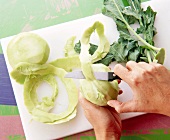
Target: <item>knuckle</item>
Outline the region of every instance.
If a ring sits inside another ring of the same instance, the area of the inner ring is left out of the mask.
[[[125,107],[125,103],[123,103],[117,108],[117,112],[120,113],[125,113],[126,112]]]
[[[146,62],[138,62],[139,66],[140,65],[148,64]]]
[[[132,61],[128,61],[126,64],[126,66],[130,66],[134,64],[136,64],[136,62]]]
[[[134,86],[138,85],[139,81],[135,79],[132,79],[132,85],[136,85]]]
[[[123,113],[123,109],[122,111],[121,107],[118,107],[114,109],[119,113]]]
[[[141,81],[139,76],[138,75],[134,75],[131,80],[132,85],[139,85],[137,84]]]
[[[153,66],[152,66],[147,70],[149,74],[150,73],[156,72],[156,68]]]
[[[140,73],[141,77],[145,77],[149,72],[148,70],[145,70],[141,71],[141,75]],[[138,75],[138,77],[139,77],[139,76]]]
[[[159,64],[158,64],[154,66],[156,67],[154,68],[157,68],[159,70],[165,70],[166,69],[163,65]]]
[[[121,66],[120,64],[116,64],[114,68],[114,72],[116,72],[120,70]]]

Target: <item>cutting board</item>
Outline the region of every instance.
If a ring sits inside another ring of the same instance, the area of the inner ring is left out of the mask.
[[[11,81],[16,100],[19,110],[24,130],[27,140],[47,140],[56,139],[91,129],[93,129],[91,125],[84,116],[83,111],[80,105],[78,105],[77,110],[77,116],[70,121],[65,123],[54,125],[49,125],[41,123],[31,120],[31,117],[24,105],[23,96],[23,86],[18,84],[11,78]],[[111,19],[101,14],[96,15],[61,24],[33,31],[31,31],[43,37],[47,41],[49,45],[51,50],[50,55],[48,62],[64,56],[63,48],[66,42],[66,40],[72,36],[77,36],[76,43],[80,39],[82,34],[83,34],[84,30],[91,26],[95,21],[99,21],[103,23],[105,28],[105,33],[110,43],[118,39],[118,33],[116,29],[116,26],[112,19]],[[157,47],[164,47],[166,50],[166,57],[164,65],[168,68],[170,68],[170,62],[167,61],[170,60],[170,16],[169,17],[170,9],[170,0],[153,0],[143,4],[143,8],[149,5],[157,12],[157,16],[156,20],[155,25],[157,29],[158,33],[155,38],[155,43]],[[57,77],[56,79],[59,83],[59,95],[56,101],[55,113],[58,113],[67,108],[68,101],[66,91],[62,83]],[[117,98],[121,101],[126,101],[132,99],[132,93],[130,87],[126,83],[122,82],[120,86],[124,92],[124,93]],[[6,51],[7,46],[12,37],[8,37],[1,40],[1,42],[6,62],[9,74],[13,70],[9,64],[7,56]],[[43,83],[37,90],[40,101],[42,97],[46,95],[51,94],[52,90],[47,84]],[[125,113],[121,115],[121,120],[137,116],[144,113]],[[93,44],[98,42],[96,33],[94,33],[91,40]],[[111,65],[112,69],[116,63],[112,63]],[[74,81],[77,83],[79,81]]]

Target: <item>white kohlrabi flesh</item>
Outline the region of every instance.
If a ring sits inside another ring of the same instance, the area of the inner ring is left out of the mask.
[[[8,59],[10,64],[13,68],[20,62],[27,62],[37,64],[44,64],[47,60],[48,59],[50,50],[48,45],[46,41],[38,35],[37,34],[29,33],[21,33],[13,38],[8,45],[7,50]]]

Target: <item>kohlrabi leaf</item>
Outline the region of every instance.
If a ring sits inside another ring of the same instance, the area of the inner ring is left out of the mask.
[[[127,46],[126,46],[121,43],[115,43],[117,42],[113,43],[112,47],[111,45],[110,53],[112,53],[114,57],[114,61],[115,60],[118,62],[127,62],[127,57],[128,53]]]
[[[119,38],[118,42],[114,42],[111,46],[109,53],[111,53],[113,56],[113,60],[115,60],[117,62],[125,62],[125,63],[130,60],[136,61],[136,63],[139,59],[140,51],[140,47],[138,45],[137,41],[136,41],[129,39],[129,40],[125,38]]]
[[[139,13],[142,11],[141,4],[141,0],[128,0],[128,2],[132,11],[134,12],[132,13],[136,13],[139,17]]]
[[[146,11],[142,11],[141,14],[141,16],[139,20],[140,26],[137,30],[138,35],[139,34],[142,34],[144,38],[146,41],[147,42],[152,45],[154,45],[154,41],[153,39],[155,35],[157,32],[155,27],[154,26],[155,19],[156,15],[156,12],[153,11],[150,6],[148,6]]]
[[[90,43],[90,45],[89,52],[92,56],[96,50],[97,50],[98,46],[94,44]],[[79,42],[74,45],[74,49],[76,53],[77,52],[79,55],[81,51],[81,43],[79,39]]]
[[[108,53],[104,58],[94,63],[101,63],[107,66],[110,66],[108,65],[112,62],[113,56],[111,53]],[[96,50],[97,50],[98,46],[94,44],[90,43],[90,47],[89,52],[92,56]],[[80,42],[76,43],[74,48],[77,53],[80,53],[81,49],[81,42],[79,41]]]
[[[161,63],[163,62],[165,53],[160,53],[163,55],[159,55],[161,48],[157,48],[153,46],[154,44],[154,39],[153,41],[154,36],[156,33],[156,28],[154,27],[154,23],[156,15],[156,12],[153,11],[151,7],[147,7],[147,10],[144,11],[141,6],[141,1],[139,0],[128,0],[130,6],[128,7],[124,7],[120,4],[118,0],[104,0],[103,5],[104,3],[104,7],[102,11],[103,14],[112,18],[115,22],[117,26],[118,32],[119,30],[120,36],[119,41],[114,43],[114,48],[112,48],[112,53],[116,54],[115,59],[118,62],[123,62],[131,60],[136,60],[137,62],[142,61],[149,62],[153,62],[158,54],[160,61],[156,61]],[[123,41],[127,40],[129,42],[135,42],[139,43],[135,45],[135,50],[133,47],[133,51],[130,49],[128,49],[128,45],[122,45],[125,44],[121,42],[121,40]],[[139,27],[136,32],[130,25],[134,23],[138,23],[140,27]],[[113,49],[118,49],[116,53],[116,50]],[[118,47],[120,46],[121,48]],[[125,55],[128,54],[127,56]]]
[[[109,66],[109,65],[113,60],[114,57],[112,53],[109,52],[104,58],[96,62],[96,63],[100,63],[105,65],[108,66]]]
[[[89,52],[92,56],[94,54],[98,47],[97,45],[90,43],[90,47]]]
[[[81,50],[81,43],[79,39],[79,42],[75,44],[74,49],[76,53],[80,54]]]

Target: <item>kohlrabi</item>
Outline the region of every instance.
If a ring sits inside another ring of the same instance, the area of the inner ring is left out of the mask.
[[[10,64],[13,68],[20,62],[26,62],[36,64],[44,64],[47,60],[48,59],[50,50],[48,45],[46,41],[38,35],[37,34],[29,33],[21,33],[13,38],[8,45],[7,50],[8,59]]]
[[[97,21],[90,27],[85,31],[81,39],[81,49],[80,56],[81,68],[84,75],[86,79],[80,80],[80,90],[82,94],[86,99],[95,104],[100,106],[104,106],[107,105],[107,101],[113,99],[117,99],[118,94],[119,90],[117,81],[107,82],[109,81],[100,81],[95,79],[94,73],[95,71],[108,72],[111,70],[106,66],[102,64],[92,64],[94,63],[105,57],[109,51],[110,47],[110,46],[109,42],[104,34],[104,28],[103,24]],[[100,42],[97,49],[92,56],[89,52],[90,44],[90,38],[91,34],[95,31],[96,31],[99,37],[99,40]]]

